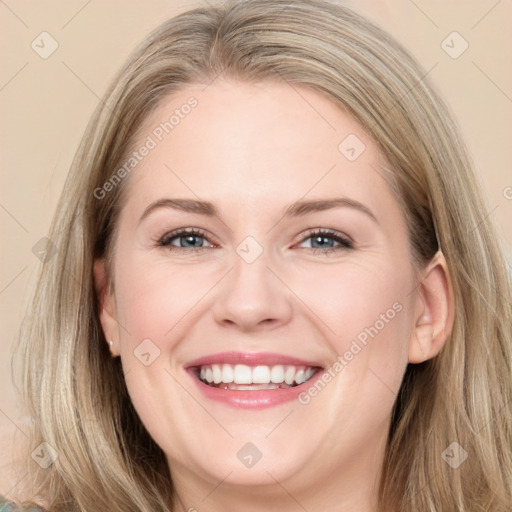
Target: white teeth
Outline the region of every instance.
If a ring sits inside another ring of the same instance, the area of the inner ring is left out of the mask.
[[[239,384],[252,384],[252,372],[250,366],[239,364],[234,367],[234,383]]]
[[[222,368],[222,382],[225,383],[232,383],[234,380],[234,371],[232,366],[227,364],[224,364]]]
[[[270,381],[270,374],[271,374],[269,366],[258,366],[252,369],[252,384],[268,384]]]
[[[272,367],[270,375],[270,381],[273,383],[280,383],[284,382],[285,378],[284,368],[281,364],[276,366]]]
[[[285,380],[286,384],[291,385],[293,384],[296,372],[294,367],[289,366],[286,371],[285,374]]]
[[[260,365],[252,367],[244,364],[231,365],[229,364],[211,364],[213,365],[202,366],[198,373],[198,377],[203,381],[213,385],[220,385],[220,387],[224,384],[242,385],[236,389],[244,389],[247,385],[249,389],[277,389],[280,387],[287,387],[304,383],[314,375],[315,369],[311,367],[297,367],[290,365],[278,365],[272,366]]]
[[[215,364],[213,366],[212,364],[213,380],[216,385],[222,381],[221,369],[219,365]]]

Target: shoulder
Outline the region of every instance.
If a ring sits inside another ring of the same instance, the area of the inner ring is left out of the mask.
[[[13,503],[6,500],[1,496],[0,497],[0,512],[14,512],[17,510],[23,510],[27,512],[44,512],[44,510],[34,505],[29,508],[25,507],[22,508],[24,509],[18,509]]]

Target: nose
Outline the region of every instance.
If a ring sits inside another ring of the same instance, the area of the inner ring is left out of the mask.
[[[255,262],[248,263],[235,253],[233,268],[220,283],[222,288],[216,299],[212,309],[215,321],[226,327],[236,328],[241,331],[250,332],[265,329],[273,329],[285,325],[290,321],[292,314],[292,293],[274,269],[269,268],[264,252]]]

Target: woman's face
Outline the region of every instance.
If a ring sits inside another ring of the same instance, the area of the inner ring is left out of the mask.
[[[338,476],[347,484],[363,476],[374,485],[387,437],[391,412],[408,360],[409,346],[421,313],[403,212],[384,178],[378,149],[356,120],[331,101],[309,88],[269,82],[254,85],[218,79],[208,86],[190,86],[167,98],[142,125],[129,175],[115,246],[113,295],[107,296],[102,316],[103,328],[121,359],[131,399],[147,430],[164,451],[178,486],[197,478],[212,488],[222,481],[222,489],[238,484],[279,484],[290,492],[312,488]]]

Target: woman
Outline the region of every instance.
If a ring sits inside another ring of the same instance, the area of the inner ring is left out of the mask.
[[[161,25],[135,52],[116,78],[90,123],[68,177],[50,233],[58,252],[46,260],[20,340],[26,401],[34,421],[29,470],[30,501],[54,512],[74,510],[163,511],[222,510],[509,511],[512,507],[511,398],[511,298],[502,255],[477,186],[469,158],[448,111],[412,57],[388,35],[345,7],[319,0],[255,0],[190,11]]]

